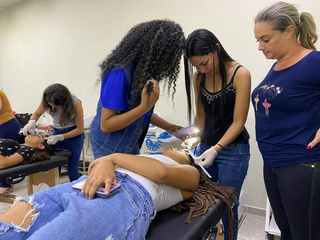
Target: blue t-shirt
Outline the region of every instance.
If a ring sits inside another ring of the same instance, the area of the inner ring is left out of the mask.
[[[102,82],[101,90],[100,95],[100,99],[103,107],[109,109],[121,111],[125,111],[127,108],[128,103],[127,102],[127,89],[128,87],[127,80],[125,72],[122,68],[115,68],[106,74]]]
[[[127,92],[128,84],[126,74],[123,68],[119,68],[115,67],[110,71],[106,74],[102,82],[100,96],[101,103],[104,109],[105,108],[119,111],[119,113],[127,110],[128,105],[127,98]],[[147,122],[149,117],[150,111],[144,114],[144,122]]]
[[[310,162],[320,161],[320,144],[307,151],[308,142],[312,141],[317,131],[320,127],[320,52],[314,50],[297,63],[290,67],[279,71],[274,70],[275,64],[274,64],[262,83],[257,86],[252,93],[252,99],[256,120],[256,139],[266,167],[277,167]]]

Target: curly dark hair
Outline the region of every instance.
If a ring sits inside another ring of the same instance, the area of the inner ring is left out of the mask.
[[[159,82],[165,78],[165,89],[167,85],[168,96],[173,85],[172,101],[174,98],[177,77],[180,71],[180,62],[182,54],[184,50],[185,42],[184,34],[180,25],[170,20],[154,20],[141,23],[133,27],[124,37],[112,52],[104,59],[100,65],[101,71],[101,77],[100,81],[102,81],[107,73],[116,65],[126,66],[126,65],[131,63],[135,66],[134,79],[134,103],[140,100],[141,91],[146,83],[151,77]]]
[[[42,102],[43,106],[47,112],[48,112],[52,115],[54,115],[56,111],[52,107],[49,103],[51,103],[58,106],[61,106],[61,115],[59,121],[62,127],[63,126],[67,126],[71,119],[72,115],[74,112],[74,105],[73,101],[72,96],[68,88],[61,84],[57,83],[56,83],[49,86],[45,89],[43,93]]]

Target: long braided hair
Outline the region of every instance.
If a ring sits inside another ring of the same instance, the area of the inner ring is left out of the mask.
[[[229,187],[219,186],[215,183],[211,181],[199,166],[195,164],[191,156],[189,156],[190,165],[194,166],[198,170],[200,174],[200,178],[199,185],[197,190],[190,199],[181,202],[171,207],[171,210],[180,212],[183,209],[187,209],[190,211],[185,221],[186,223],[190,223],[192,218],[200,216],[206,213],[215,203],[216,198],[220,199],[227,204],[228,208],[229,216],[229,239],[233,239],[233,225],[234,215],[232,211],[232,206],[234,201],[237,201],[237,197],[235,192],[231,189]]]
[[[172,87],[173,87],[172,100],[173,101],[176,90],[176,82],[180,69],[180,61],[185,45],[185,39],[184,34],[180,25],[170,20],[155,20],[141,23],[133,27],[124,37],[112,52],[104,59],[100,65],[101,71],[101,79],[97,81],[103,81],[105,76],[114,66],[118,65],[125,66],[131,62],[135,67],[134,78],[134,102],[139,101],[142,90],[147,81],[152,77],[159,82],[164,79],[165,81],[164,87],[167,88],[168,96]]]

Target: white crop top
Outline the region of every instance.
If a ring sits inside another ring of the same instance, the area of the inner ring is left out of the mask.
[[[120,167],[116,169],[116,171],[127,174],[133,178],[141,184],[150,194],[153,200],[155,205],[156,211],[160,211],[168,208],[184,200],[181,194],[180,189],[175,188],[164,184],[156,183],[140,175],[126,169]],[[157,160],[166,164],[176,165],[180,164],[170,158],[160,154],[158,155],[142,155],[140,156],[153,158]]]

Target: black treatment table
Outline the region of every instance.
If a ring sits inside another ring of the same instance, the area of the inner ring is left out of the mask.
[[[49,160],[38,162],[22,165],[18,165],[8,168],[0,170],[0,182],[6,182],[9,184],[15,184],[20,182],[24,180],[27,175],[28,177],[28,195],[33,194],[33,185],[38,185],[41,183],[45,183],[51,187],[59,184],[59,172],[58,168],[68,163],[68,157],[71,156],[71,152],[67,150],[58,150],[54,155],[50,156]],[[11,194],[0,194],[0,202],[13,203],[16,196]]]
[[[229,207],[221,200],[216,198],[215,205],[208,210],[204,215],[191,219],[191,223],[187,224],[185,220],[189,213],[190,212],[186,210],[182,210],[179,214],[179,212],[175,212],[169,209],[164,210],[157,213],[155,218],[152,222],[149,228],[148,232],[146,236],[146,240],[208,240],[215,239],[217,232],[216,226],[220,220],[227,211]]]

